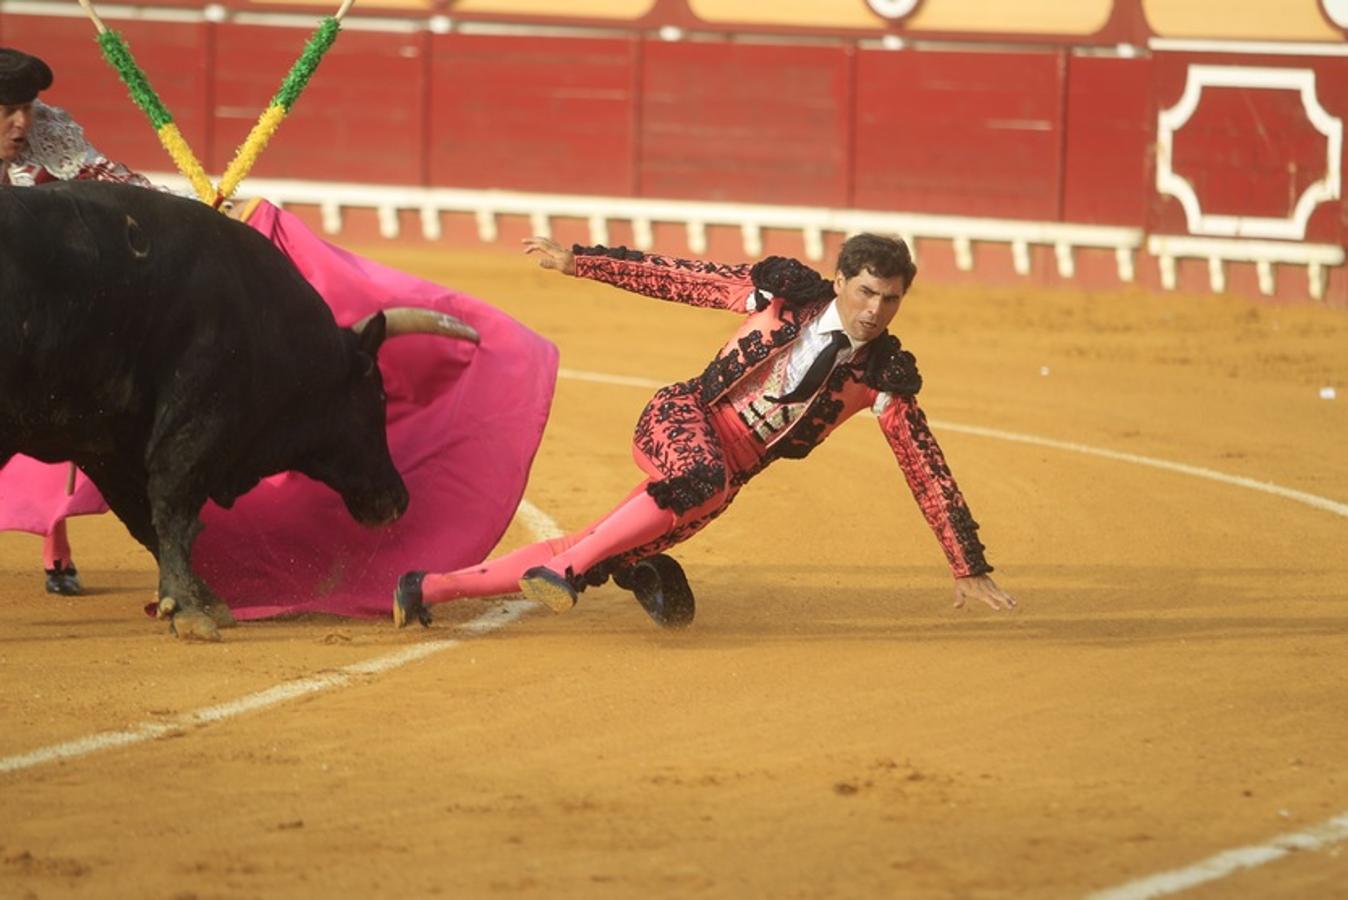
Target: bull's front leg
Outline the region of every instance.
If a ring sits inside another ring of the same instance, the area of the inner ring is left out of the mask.
[[[226,604],[217,597],[191,567],[192,547],[202,528],[198,515],[200,505],[193,506],[190,512],[175,504],[152,502],[155,527],[159,537],[159,617],[170,617],[172,630],[179,638],[216,641],[220,639],[218,628],[233,626],[235,621]]]

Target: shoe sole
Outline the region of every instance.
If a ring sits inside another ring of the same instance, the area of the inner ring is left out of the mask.
[[[397,589],[395,589],[392,610],[395,627],[403,628],[411,621],[415,620],[424,627],[429,627],[432,620],[429,611],[421,604],[405,604],[400,597]]]
[[[661,553],[637,564],[637,572],[632,590],[643,609],[656,624],[667,629],[681,629],[690,626],[695,616],[695,601],[682,569],[675,560]]]
[[[426,629],[430,626],[432,619],[430,612],[424,604],[424,599],[421,590],[421,582],[426,573],[422,572],[409,572],[400,577],[393,593],[392,616],[396,628],[403,628],[411,621],[416,621]]]
[[[520,583],[521,591],[527,599],[542,604],[556,613],[563,613],[572,609],[576,603],[576,596],[564,586],[542,576],[525,576]]]

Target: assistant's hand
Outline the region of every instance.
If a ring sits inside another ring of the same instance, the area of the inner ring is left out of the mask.
[[[1017,601],[1009,594],[998,587],[990,576],[985,575],[956,578],[954,590],[955,594],[954,608],[963,608],[967,601],[977,599],[995,610],[1014,610],[1017,606]]]
[[[525,254],[536,254],[540,257],[539,263],[542,268],[556,270],[568,275],[575,275],[575,263],[574,254],[551,239],[544,237],[531,237],[523,240]]]
[[[249,212],[250,202],[243,200],[234,199],[226,201],[220,206],[219,211],[231,218],[241,221],[246,221],[245,217],[245,213]]]

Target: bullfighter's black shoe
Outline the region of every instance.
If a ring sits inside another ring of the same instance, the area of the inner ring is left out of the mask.
[[[642,560],[630,568],[621,579],[615,578],[615,582],[621,587],[632,590],[641,606],[655,623],[666,628],[684,628],[692,623],[695,612],[694,597],[683,570],[676,560],[664,554],[658,554]]]
[[[82,594],[82,585],[79,579],[77,571],[73,563],[67,564],[61,560],[57,560],[53,569],[45,569],[45,588],[47,593],[68,596],[77,596]]]
[[[395,626],[402,629],[410,620],[415,619],[424,627],[429,627],[432,620],[429,610],[423,605],[422,582],[427,573],[423,571],[411,571],[400,576],[395,591],[392,609]]]
[[[527,599],[543,604],[557,613],[566,612],[573,608],[577,602],[578,592],[569,579],[543,566],[537,566],[526,571],[520,581],[521,590]]]

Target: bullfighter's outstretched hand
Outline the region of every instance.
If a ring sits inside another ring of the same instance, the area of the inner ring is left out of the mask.
[[[956,609],[963,608],[969,600],[979,600],[995,610],[1015,610],[1017,603],[1014,597],[996,585],[992,578],[987,574],[955,578],[954,588],[955,598],[953,605]]]
[[[542,268],[556,270],[568,275],[575,275],[575,258],[572,252],[551,239],[544,237],[530,237],[523,240],[525,254],[539,254],[539,263]]]

